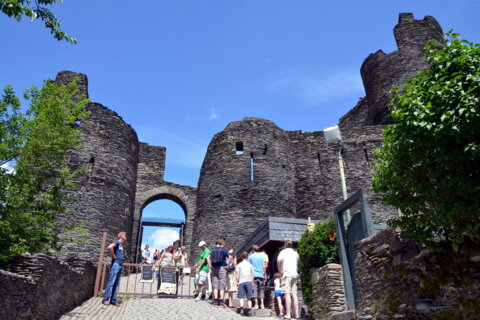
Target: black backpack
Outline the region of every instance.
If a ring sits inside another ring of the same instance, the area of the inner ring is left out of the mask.
[[[215,247],[212,251],[210,255],[211,262],[213,266],[221,266],[225,261],[225,257],[222,247]]]

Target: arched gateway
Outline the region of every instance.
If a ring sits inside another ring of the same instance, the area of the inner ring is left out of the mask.
[[[135,205],[133,221],[132,236],[132,244],[136,244],[133,252],[139,253],[141,242],[141,219],[143,209],[149,204],[155,201],[165,199],[173,201],[179,205],[183,209],[185,216],[185,223],[183,231],[183,244],[186,246],[187,252],[190,252],[192,237],[192,232],[196,208],[196,193],[194,188],[186,186],[177,185],[169,182],[168,184],[146,190],[140,193],[138,191],[135,200]]]

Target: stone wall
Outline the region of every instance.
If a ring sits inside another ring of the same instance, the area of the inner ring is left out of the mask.
[[[388,228],[356,244],[355,277],[357,285],[357,317],[363,319],[390,319],[394,318],[411,319],[480,319],[480,251],[480,247],[476,244],[464,244],[458,252],[454,252],[449,248],[445,248],[443,252],[432,252],[421,247],[405,238],[401,237],[398,232]]]
[[[18,256],[13,263],[11,272],[0,270],[0,319],[39,320],[47,320],[56,319],[66,312],[74,308],[92,296],[96,269],[92,263],[84,260],[72,259],[64,261],[40,254]]]
[[[342,267],[338,264],[328,264],[320,268],[315,268],[310,270],[311,275],[313,308],[314,310],[312,315],[314,320],[321,320],[330,319],[331,315],[341,312],[346,310],[345,289],[344,291]]]

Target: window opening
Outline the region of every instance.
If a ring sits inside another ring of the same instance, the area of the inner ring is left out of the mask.
[[[322,169],[321,156],[320,152],[317,152],[318,165],[319,165],[320,174],[322,174]]]
[[[244,151],[243,142],[236,142],[235,147],[236,145],[236,155],[240,155],[244,154]]]
[[[250,180],[253,181],[254,181],[254,157],[253,153],[251,153],[250,166]]]
[[[366,161],[368,166],[370,165],[369,160],[368,151],[366,145],[366,144],[367,143],[363,142],[363,149]]]
[[[267,153],[268,147],[266,143],[264,146],[263,156],[264,155],[268,154]]]

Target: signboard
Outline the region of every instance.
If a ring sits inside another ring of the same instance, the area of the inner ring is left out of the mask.
[[[153,270],[153,266],[151,265],[142,265],[141,268],[141,277],[140,282],[154,283]]]
[[[160,275],[161,283],[160,288],[157,293],[172,294],[176,294],[177,288],[177,268],[173,267],[161,267],[160,270]]]
[[[312,223],[310,217],[308,217],[307,228],[307,229],[309,232],[313,232],[315,227],[315,223]]]
[[[315,227],[315,223],[307,222],[307,227],[309,232],[313,232]]]

